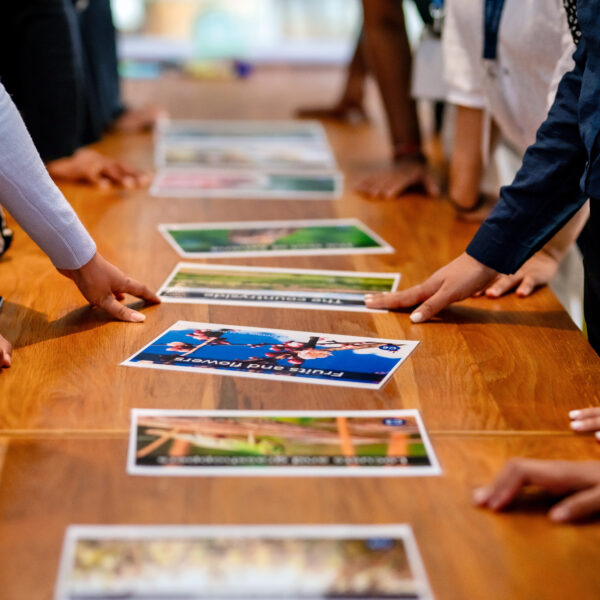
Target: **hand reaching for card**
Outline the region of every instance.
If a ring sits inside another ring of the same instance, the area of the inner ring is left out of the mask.
[[[76,270],[59,270],[62,274],[73,280],[85,298],[94,306],[102,308],[116,319],[129,322],[141,322],[145,320],[145,315],[129,308],[118,301],[123,300],[125,294],[130,294],[144,300],[148,303],[160,303],[160,299],[149,288],[133,279],[129,278],[113,265],[104,259],[100,254],[96,253],[90,262]]]
[[[590,517],[600,512],[600,461],[575,462],[569,461],[554,461],[517,458],[509,460],[497,478],[490,486],[477,489],[474,493],[474,501],[476,505],[499,511],[509,506],[516,500],[523,489],[532,486],[543,490],[553,495],[567,497],[559,501],[548,513],[550,519],[557,522],[570,522]]]
[[[465,299],[484,289],[494,280],[498,273],[484,265],[465,253],[435,273],[423,283],[403,291],[365,296],[366,307],[374,309],[383,308],[392,309],[410,307],[420,304],[412,313],[410,318],[415,323],[426,321],[430,319],[449,304]]]
[[[87,148],[81,148],[70,157],[63,158],[50,162],[46,165],[49,173],[55,179],[80,183],[86,183],[104,189],[116,186],[130,189],[146,187],[150,182],[149,175],[138,170],[121,161],[109,157]]]

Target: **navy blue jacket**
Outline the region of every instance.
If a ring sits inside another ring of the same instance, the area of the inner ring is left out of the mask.
[[[482,225],[467,249],[467,253],[487,266],[504,273],[513,273],[539,249],[572,217],[590,196],[592,217],[590,223],[597,229],[600,193],[600,0],[579,0],[578,13],[582,37],[574,57],[576,67],[564,76],[558,88],[556,98],[547,118],[538,131],[536,141],[526,152],[522,165],[512,185],[502,188],[500,200],[492,213]],[[593,231],[592,236],[596,241],[591,251],[594,256],[585,256],[587,265],[597,271],[599,231]]]

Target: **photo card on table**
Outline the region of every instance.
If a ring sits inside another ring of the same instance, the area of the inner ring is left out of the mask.
[[[343,175],[337,171],[275,171],[239,169],[183,168],[165,168],[156,173],[150,192],[153,196],[172,198],[202,198],[247,199],[312,200],[334,200],[341,196],[343,189]]]
[[[282,143],[289,142],[305,144],[327,144],[327,137],[324,127],[319,121],[309,120],[246,120],[242,119],[226,120],[179,120],[161,119],[155,129],[156,143],[185,140],[190,141],[260,141],[273,143],[278,142]]]
[[[365,304],[365,295],[370,294],[396,291],[400,278],[398,274],[275,268],[189,263],[179,263],[158,291],[158,295],[164,303],[214,304],[232,306],[250,306],[372,312],[387,312],[383,310],[368,309]]]
[[[220,324],[179,321],[121,364],[132,367],[276,380],[378,390],[382,388],[416,347],[419,342],[406,340],[390,340],[325,333],[304,332]]]
[[[258,599],[321,600],[328,597],[343,600],[432,600],[432,595],[423,564],[411,527],[403,524],[369,525],[322,525],[265,525],[187,526],[135,525],[73,525],[66,530],[55,592],[54,600],[151,600],[181,599],[198,600],[243,600]]]
[[[238,169],[252,169],[270,171],[335,171],[336,162],[332,152],[328,145],[321,143],[274,142],[268,141],[243,140],[239,141],[225,140],[194,141],[184,140],[170,140],[156,144],[155,163],[157,168]]]
[[[283,256],[337,255],[360,254],[389,254],[395,251],[390,245],[358,219],[350,218],[328,219],[195,223],[161,224],[157,227],[167,241],[181,257],[190,259],[201,258]]]
[[[438,461],[417,410],[361,411],[272,411],[180,410],[132,409],[127,471],[131,475],[177,476],[249,476],[378,477],[434,476],[441,473]]]

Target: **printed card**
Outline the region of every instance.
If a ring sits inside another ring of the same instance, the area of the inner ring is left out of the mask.
[[[391,477],[440,475],[438,462],[417,410],[387,411],[223,411],[134,409],[132,413],[127,472],[136,475],[179,476],[254,476]]]
[[[394,253],[393,248],[379,236],[357,219],[322,219],[317,220],[262,221],[250,222],[226,222],[205,224],[160,224],[159,230],[174,249],[184,258],[284,256],[332,255]]]
[[[229,140],[256,141],[310,143],[327,143],[326,133],[321,123],[317,121],[299,120],[270,120],[266,121],[254,120],[165,120],[160,121],[156,129],[157,142],[186,140],[190,141]]]
[[[126,366],[266,379],[370,389],[381,389],[397,369],[418,345],[417,341],[389,340],[324,333],[317,333],[179,321],[138,352],[122,363]]]
[[[156,150],[156,167],[163,168],[245,169],[292,171],[302,171],[309,170],[322,171],[335,170],[336,164],[330,148],[326,144],[282,142],[230,141],[231,140],[206,142],[182,140],[184,141],[170,141],[158,144]]]
[[[204,198],[219,198],[303,200],[327,200],[339,198],[343,189],[343,177],[338,171],[275,171],[204,169],[186,169],[166,168],[157,172],[151,190],[152,195],[160,197]]]
[[[216,304],[232,306],[251,306],[377,312],[386,312],[368,309],[365,305],[365,294],[396,291],[400,278],[399,274],[364,273],[347,271],[328,271],[234,266],[190,263],[179,263],[158,292],[162,302],[202,304]]]
[[[199,600],[231,599],[311,600],[334,598],[339,600],[376,599],[382,600],[393,599],[432,600],[430,588],[412,531],[408,525],[387,525],[371,526],[339,525],[293,526],[70,526],[66,532],[54,600],[168,600],[178,599]]]

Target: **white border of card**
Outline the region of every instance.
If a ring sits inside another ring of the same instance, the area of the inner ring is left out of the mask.
[[[218,272],[241,271],[258,274],[267,273],[290,275],[307,275],[340,276],[359,279],[364,278],[393,280],[392,287],[385,292],[396,292],[401,275],[397,273],[381,273],[278,268],[226,265],[205,264],[179,262],[167,278],[157,293],[164,303],[191,304],[207,304],[212,305],[287,308],[298,308],[316,310],[332,310],[362,312],[384,313],[389,311],[383,310],[369,309],[364,305],[343,305],[329,304],[323,300],[328,298],[334,303],[337,297],[345,296],[344,292],[328,292],[276,291],[268,288],[248,290],[233,288],[229,289],[213,288],[190,288],[191,291],[228,295],[233,297],[227,299],[209,298],[189,298],[182,296],[170,296],[164,295],[170,288],[170,282],[181,269]],[[264,297],[260,299],[236,300],[234,296]],[[267,300],[268,296],[278,297],[278,300]],[[359,296],[348,291],[348,295]]]
[[[202,258],[214,258],[229,257],[234,258],[255,257],[304,256],[327,255],[372,254],[395,254],[395,249],[382,238],[358,219],[352,218],[343,218],[339,219],[284,220],[272,221],[253,221],[229,222],[158,224],[159,231],[180,257],[189,259]],[[288,250],[230,251],[216,252],[185,252],[170,234],[170,230],[252,229],[323,226],[335,226],[354,225],[373,239],[379,246],[372,248],[331,248]]]
[[[376,338],[340,335],[334,333],[312,332],[274,329],[262,327],[255,327],[227,324],[192,322],[179,320],[162,332],[147,344],[122,362],[119,366],[201,374],[210,374],[228,377],[235,377],[261,379],[271,381],[286,381],[290,382],[376,390],[382,389],[399,368],[408,358],[418,345],[419,341],[403,340],[391,340]],[[295,334],[311,337],[327,338],[334,336],[337,342],[380,342],[383,346],[387,344],[404,347],[395,365],[379,383],[365,383],[327,379],[320,379],[316,376],[312,377],[297,377],[290,375],[267,375],[251,371],[231,371],[207,367],[192,367],[135,362],[133,360],[165,335],[172,331],[203,328],[208,330],[215,329],[232,329],[238,331],[282,334],[286,335]]]
[[[158,170],[155,176],[150,191],[151,196],[164,198],[231,199],[311,200],[334,200],[340,198],[343,191],[344,181],[343,173],[336,171],[326,171],[304,170],[293,171],[285,170],[231,169],[217,168],[200,168],[194,167],[184,168],[169,167]],[[188,187],[174,188],[162,183],[165,177],[176,175],[186,176],[191,174],[199,174],[207,176],[221,175],[234,176],[268,177],[272,174],[306,179],[315,178],[323,179],[330,178],[333,184],[333,191],[274,190],[258,185],[254,188],[241,189],[234,187],[222,187],[211,189]]]
[[[381,411],[285,411],[189,410],[132,409],[127,461],[127,473],[132,475],[153,476],[209,476],[320,477],[396,477],[437,476],[442,473],[438,460],[418,410],[413,409]],[[136,464],[137,432],[138,418],[147,416],[182,417],[213,417],[264,418],[273,417],[300,418],[304,417],[323,418],[345,417],[350,418],[364,418],[399,419],[410,417],[415,419],[430,462],[430,466],[412,466],[406,465],[357,467],[351,466],[339,467],[325,466],[321,467],[307,466],[278,466],[242,467],[229,466],[223,467],[195,465],[182,467],[172,466],[141,466]]]
[[[418,594],[417,600],[434,600],[425,569],[412,528],[406,524],[364,525],[322,525],[230,525],[180,526],[152,525],[71,525],[66,529],[60,561],[54,600],[70,600],[69,585],[72,576],[77,542],[81,539],[105,540],[110,539],[232,539],[246,538],[279,539],[390,539],[402,540]],[[209,598],[198,594],[189,600],[200,600]],[[291,600],[298,596],[290,596]]]

